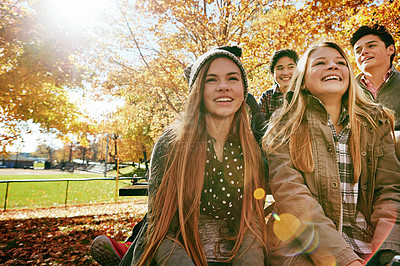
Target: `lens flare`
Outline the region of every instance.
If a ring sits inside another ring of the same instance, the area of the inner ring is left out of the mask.
[[[320,239],[319,235],[314,226],[313,222],[306,222],[302,221],[296,217],[292,214],[286,213],[279,215],[277,213],[273,213],[272,216],[275,220],[273,226],[273,230],[277,238],[282,241],[282,251],[285,255],[290,256],[296,256],[305,253],[311,253],[317,249],[320,243]],[[334,257],[332,255],[332,260],[327,261],[327,265],[334,265],[335,263]]]
[[[299,230],[301,226],[301,222],[293,215],[289,213],[285,213],[279,216],[279,220],[275,220],[273,227],[273,230],[275,234],[280,240],[284,242],[292,239],[298,234],[298,230]],[[272,215],[275,217],[276,214]]]
[[[265,190],[261,188],[257,188],[254,192],[253,194],[254,198],[258,200],[264,198],[266,193],[265,194]]]

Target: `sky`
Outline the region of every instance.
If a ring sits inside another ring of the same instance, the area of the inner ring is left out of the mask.
[[[32,132],[33,133],[28,134],[26,133],[22,135],[22,140],[16,140],[13,146],[6,150],[13,152],[34,152],[37,148],[38,144],[40,144],[41,140],[46,142],[47,145],[52,146],[59,148],[61,148],[62,144],[61,140],[57,140],[55,135],[50,134],[46,134],[40,133],[39,128],[39,126],[33,123],[31,122],[33,121],[28,121],[28,126]]]

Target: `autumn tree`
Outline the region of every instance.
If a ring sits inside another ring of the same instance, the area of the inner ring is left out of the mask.
[[[24,122],[29,121],[39,124],[42,130],[62,134],[79,130],[82,115],[76,106],[69,98],[68,90],[76,88],[82,88],[86,70],[79,61],[79,49],[82,45],[81,36],[73,34],[49,21],[49,17],[44,1],[23,1],[3,0],[0,4],[0,121],[1,128],[0,133],[0,152],[4,152],[5,147],[17,139],[24,129]]]
[[[116,1],[120,10],[119,20],[114,20],[115,35],[111,51],[123,51],[109,54],[107,79],[99,83],[105,91],[125,100],[125,105],[113,116],[118,122],[113,129],[121,133],[121,145],[126,151],[126,158],[130,152],[137,154],[130,157],[140,156],[140,143],[149,149],[165,127],[169,125],[178,115],[186,101],[187,93],[187,84],[183,76],[183,69],[201,54],[213,47],[223,45],[240,45],[243,50],[242,60],[248,72],[250,83],[250,92],[257,96],[271,86],[273,81],[268,71],[268,63],[271,56],[278,49],[291,48],[301,54],[314,42],[322,38],[330,38],[344,46],[349,55],[353,58],[348,42],[349,37],[356,28],[365,24],[381,23],[387,26],[394,34],[397,46],[400,47],[399,24],[400,10],[398,1],[377,1],[373,0],[359,1],[342,0],[338,1],[326,0],[291,1],[283,0],[269,1],[235,0],[209,0],[205,1],[191,0],[169,0],[123,1]],[[397,56],[395,63],[399,61]]]
[[[347,1],[311,0],[313,1],[304,1],[303,5],[293,4],[288,1],[274,1],[268,9],[263,10],[253,21],[251,28],[250,40],[245,49],[244,60],[250,75],[255,95],[259,95],[272,85],[272,76],[268,74],[268,60],[276,50],[287,48],[295,49],[300,55],[313,43],[322,39],[334,40],[344,47],[353,63],[354,69],[358,72],[349,42],[350,35],[359,27],[366,24],[381,24],[387,26],[394,35],[398,48],[400,44],[399,28],[400,6],[399,1]],[[395,62],[399,63],[397,58]]]
[[[180,112],[187,96],[187,86],[183,74],[183,69],[199,55],[213,46],[231,43],[240,44],[248,26],[256,13],[260,12],[268,3],[268,1],[237,1],[233,3],[226,1],[211,1],[206,2],[190,1],[140,1],[135,5],[127,1],[121,1],[121,22],[119,29],[125,29],[126,35],[117,35],[120,45],[119,50],[134,53],[131,57],[122,57],[118,54],[114,54],[111,59],[107,81],[103,83],[104,90],[125,98],[126,104],[115,116],[119,121],[118,130],[122,133],[121,142],[123,140],[124,156],[134,159],[143,157],[143,148],[148,155],[155,140],[159,137],[163,129],[171,123]],[[135,18],[138,17],[147,19],[145,24]],[[135,55],[136,60],[129,60]]]
[[[51,162],[53,161],[54,151],[55,153],[55,148],[46,144],[40,144],[35,152],[31,153],[31,156],[39,158],[45,158]]]

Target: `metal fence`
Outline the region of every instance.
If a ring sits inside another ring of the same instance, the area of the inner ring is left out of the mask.
[[[68,198],[68,194],[69,182],[93,181],[98,180],[113,180],[117,181],[115,195],[115,199],[117,202],[118,190],[118,180],[132,180],[132,183],[140,179],[144,179],[146,178],[138,177],[100,177],[96,178],[90,178],[58,179],[36,179],[14,180],[0,180],[0,184],[2,183],[6,183],[6,187],[3,212],[7,209],[7,204],[9,191],[9,187],[10,183],[39,182],[66,182],[65,197],[64,204],[65,208],[67,206]]]

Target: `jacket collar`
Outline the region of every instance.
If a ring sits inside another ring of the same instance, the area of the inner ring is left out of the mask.
[[[308,94],[306,99],[307,105],[307,110],[308,110],[314,113],[321,118],[323,123],[326,124],[327,124],[329,117],[329,115],[324,106],[324,105],[321,100],[318,99],[318,98],[311,94]]]
[[[328,120],[329,116],[323,104],[318,98],[313,95],[309,93],[308,92],[306,99],[307,105],[306,113],[307,117],[307,119],[311,119],[307,113],[309,113],[307,111],[311,111],[316,113],[317,115],[321,117],[324,124],[326,124]],[[294,93],[293,91],[288,91],[285,96],[286,100],[290,103],[292,100]]]
[[[278,84],[274,84],[272,88],[273,90],[273,94],[274,94],[278,93],[283,95],[283,94],[279,88],[279,85]]]
[[[329,118],[329,114],[326,110],[322,101],[313,95],[309,93],[308,93],[306,98],[307,106],[307,110],[311,111],[317,114],[322,120],[324,124],[327,124]],[[341,109],[342,107],[341,113],[339,119],[339,123],[343,123],[349,117],[348,112],[346,108],[342,105]],[[286,100],[290,103],[293,97],[294,93],[293,91],[288,91],[285,96]]]

